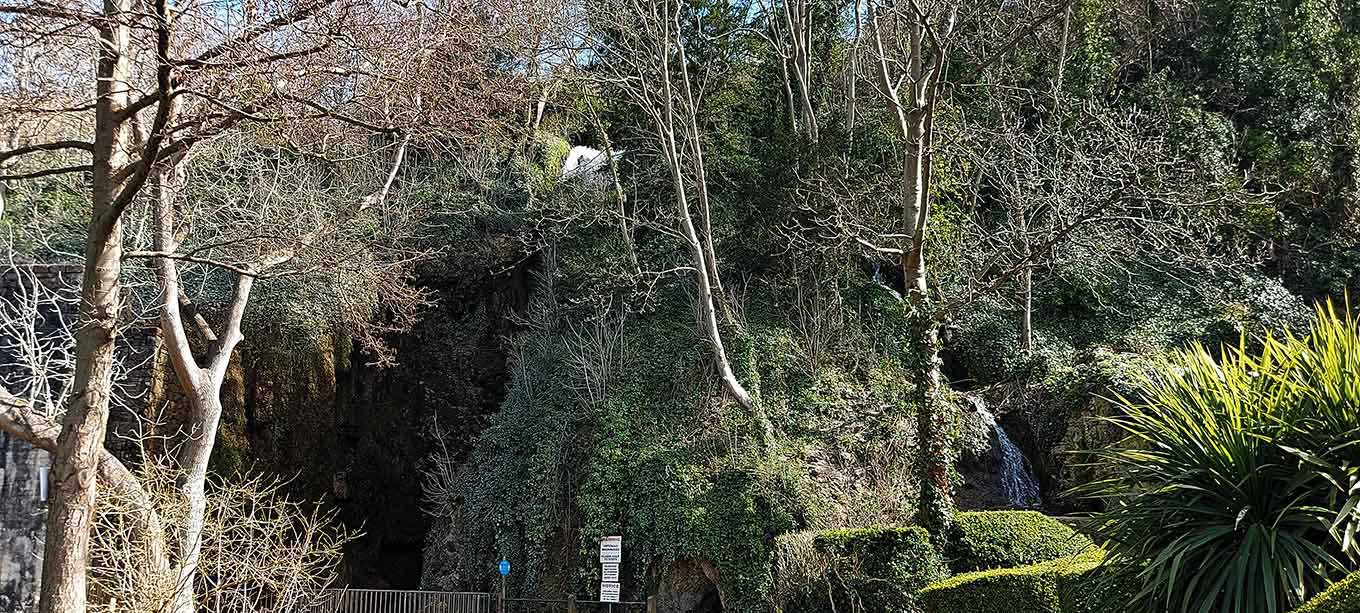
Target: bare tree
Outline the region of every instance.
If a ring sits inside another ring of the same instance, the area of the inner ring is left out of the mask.
[[[158,179],[163,188],[173,184],[173,170],[166,171],[198,146],[250,124],[273,124],[280,140],[305,142],[336,125],[399,138],[433,137],[443,125],[473,130],[487,123],[486,109],[495,97],[460,97],[466,90],[445,83],[484,83],[495,78],[482,51],[504,28],[487,26],[510,12],[489,2],[477,8],[320,0],[285,0],[263,4],[202,0],[171,4],[166,0],[86,0],[57,4],[39,0],[20,0],[0,5],[0,37],[9,47],[40,50],[71,49],[72,65],[27,64],[23,90],[6,104],[5,123],[29,125],[44,117],[64,117],[90,126],[90,134],[15,146],[0,154],[0,165],[25,156],[88,155],[90,163],[20,170],[0,176],[2,182],[84,173],[90,174],[90,210],[73,385],[53,463],[54,487],[49,510],[41,611],[84,612],[85,571],[98,467],[107,419],[120,300],[124,212],[138,199],[149,180]]]
[[[607,57],[603,63],[608,84],[619,89],[651,122],[651,134],[668,168],[678,216],[678,230],[667,231],[684,241],[691,255],[692,271],[696,278],[699,329],[709,345],[720,380],[729,394],[753,415],[764,437],[772,433],[771,423],[734,372],[723,340],[719,312],[722,290],[712,232],[711,207],[699,119],[701,96],[690,73],[694,70],[685,47],[685,3],[677,0],[626,0],[599,14],[616,21],[591,24]],[[628,21],[618,23],[620,16]]]
[[[774,5],[758,0],[763,18],[766,22],[769,33],[764,36],[779,58],[786,100],[793,128],[811,142],[815,143],[820,139],[817,119],[813,102],[812,48],[814,28],[813,2],[806,0],[783,0]]]
[[[974,126],[956,144],[981,174],[992,202],[973,211],[970,221],[970,242],[961,278],[955,280],[956,291],[944,299],[941,308],[950,312],[984,294],[997,292],[1013,283],[1020,314],[1019,341],[1024,350],[1033,346],[1033,294],[1037,272],[1050,271],[1066,263],[1082,260],[1084,270],[1123,270],[1135,265],[1167,273],[1186,270],[1207,271],[1228,268],[1250,256],[1214,244],[1212,237],[1219,211],[1261,204],[1273,197],[1269,192],[1248,193],[1243,176],[1220,176],[1194,159],[1184,159],[1157,129],[1155,119],[1136,110],[1119,110],[1072,103],[1065,117],[1025,128],[1016,120],[1003,120],[1000,127]]]
[[[921,488],[919,521],[938,536],[945,535],[952,524],[953,504],[948,416],[942,405],[938,331],[940,316],[929,293],[925,248],[930,218],[933,162],[936,146],[936,117],[949,66],[960,62],[982,73],[1040,25],[1062,12],[1068,0],[1004,3],[1000,5],[909,0],[905,2],[868,2],[868,31],[872,39],[866,64],[872,71],[870,80],[889,109],[903,147],[900,189],[900,226],[875,238],[872,245],[881,245],[888,238],[899,246],[877,249],[899,258],[912,322],[912,344],[908,349],[918,415],[918,476]]]
[[[318,604],[335,581],[345,545],[358,536],[339,527],[335,510],[327,511],[289,499],[282,490],[287,483],[258,476],[243,476],[227,479],[209,475],[202,527],[202,551],[197,562],[201,572],[194,577],[197,609],[225,613],[266,612],[287,613],[306,610]],[[147,556],[137,536],[139,525],[135,502],[115,491],[101,499],[92,549],[91,590],[101,599],[116,602],[120,611],[167,611],[184,591],[179,584],[182,579],[177,569],[148,567],[143,563]],[[166,532],[183,532],[182,523],[188,521],[173,474],[179,470],[163,458],[153,457],[138,470],[138,479],[152,485],[149,495],[164,522]]]
[[[207,501],[205,490],[208,466],[222,414],[221,391],[233,353],[243,337],[242,327],[255,283],[283,276],[298,276],[321,270],[343,270],[387,292],[384,299],[400,322],[410,322],[423,294],[403,284],[408,275],[403,266],[421,257],[421,253],[396,250],[374,260],[374,241],[402,241],[417,219],[404,204],[394,205],[389,198],[411,142],[407,135],[389,151],[390,165],[369,177],[336,171],[333,164],[319,164],[305,159],[290,161],[288,152],[252,156],[250,150],[207,157],[199,172],[227,176],[221,184],[201,175],[192,191],[183,190],[189,169],[179,163],[158,172],[151,250],[128,252],[128,257],[151,258],[156,269],[159,317],[170,362],[190,407],[185,440],[178,441],[179,494],[187,506],[177,539],[181,591],[174,610],[191,611]],[[181,276],[181,264],[205,270],[199,274],[230,279],[230,295],[220,309],[220,324],[213,327]],[[210,346],[206,352],[196,352],[190,330]],[[345,202],[346,196],[368,183],[372,192]],[[193,225],[178,220],[182,212],[192,213]],[[386,228],[391,232],[363,232],[363,227]],[[222,172],[235,161],[241,173]]]

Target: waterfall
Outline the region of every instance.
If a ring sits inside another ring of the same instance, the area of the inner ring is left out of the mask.
[[[992,413],[984,407],[978,406],[978,412],[984,422],[990,424],[996,437],[1000,458],[1000,479],[1010,506],[1014,508],[1038,508],[1041,504],[1039,485],[1023,453],[1014,443]]]

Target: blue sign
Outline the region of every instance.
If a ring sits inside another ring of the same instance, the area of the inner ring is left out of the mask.
[[[507,576],[510,572],[510,563],[504,559],[499,562],[498,569],[501,576]]]

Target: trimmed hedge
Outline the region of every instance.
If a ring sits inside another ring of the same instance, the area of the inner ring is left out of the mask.
[[[1360,572],[1356,572],[1339,581],[1317,596],[1295,610],[1295,613],[1360,613]]]
[[[999,568],[1019,567],[1076,555],[1094,548],[1092,541],[1061,522],[1035,511],[987,511],[959,513],[956,518],[957,528],[951,539],[946,553],[952,572],[960,573]]]
[[[1127,586],[1107,586],[1094,575],[1106,555],[1100,550],[1092,550],[1083,554],[1023,567],[986,570],[962,574],[927,586],[920,591],[920,602],[927,613],[1103,613],[1132,593]]]
[[[785,611],[872,611],[878,613],[916,613],[920,611],[916,592],[927,584],[948,576],[947,566],[932,545],[928,532],[920,527],[832,530],[811,534],[811,552],[796,553],[796,541],[807,543],[807,534],[786,535],[782,555],[812,558],[788,562],[778,579],[787,598],[778,608]]]

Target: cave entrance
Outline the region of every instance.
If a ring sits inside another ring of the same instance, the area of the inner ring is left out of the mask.
[[[723,610],[721,593],[716,582],[717,574],[716,566],[706,560],[678,560],[672,564],[659,583],[656,595],[658,613],[721,613]]]

